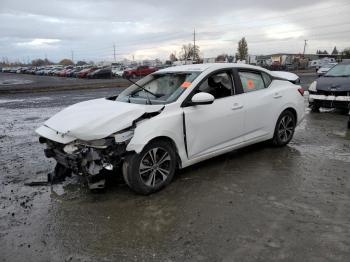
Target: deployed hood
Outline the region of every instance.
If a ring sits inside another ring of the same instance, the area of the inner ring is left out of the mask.
[[[350,77],[321,77],[315,81],[317,82],[316,89],[322,91],[342,92],[350,92]]]
[[[163,105],[143,105],[119,102],[109,100],[102,98],[79,103],[68,107],[55,115],[45,122],[44,126],[45,126],[64,135],[87,141],[104,138],[114,133],[129,127],[131,126],[134,120],[146,113],[151,113],[159,111],[165,106]]]

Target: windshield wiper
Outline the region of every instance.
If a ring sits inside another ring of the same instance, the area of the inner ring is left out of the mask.
[[[146,89],[146,88],[143,87],[139,85],[135,82],[134,82],[128,78],[126,78],[128,81],[140,88],[144,91],[148,93],[154,95],[152,96],[157,97],[157,95],[151,91]],[[136,93],[137,92],[133,92],[132,94]]]

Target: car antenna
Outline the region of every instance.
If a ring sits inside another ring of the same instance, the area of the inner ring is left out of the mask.
[[[152,104],[148,94],[149,93],[156,97],[158,96],[152,92],[141,86],[135,82],[131,80],[128,78],[126,78],[128,81],[140,88],[144,91],[146,92],[147,100],[148,104]]]

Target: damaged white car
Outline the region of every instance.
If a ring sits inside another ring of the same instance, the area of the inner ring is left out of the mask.
[[[267,140],[277,146],[284,146],[291,141],[296,126],[304,118],[304,103],[303,90],[297,83],[299,79],[295,74],[280,72],[272,72],[259,67],[240,64],[200,64],[167,68],[156,72],[142,79],[125,90],[117,96],[78,103],[63,110],[51,118],[35,131],[40,135],[39,141],[46,144],[45,153],[47,157],[56,159],[57,163],[54,175],[63,177],[72,173],[87,176],[92,185],[97,181],[98,186],[103,186],[104,179],[94,179],[107,171],[114,174],[122,172],[125,181],[131,189],[140,194],[149,194],[157,191],[170,183],[177,168],[184,168],[199,162],[244,146]]]

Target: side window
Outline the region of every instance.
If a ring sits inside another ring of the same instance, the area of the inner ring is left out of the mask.
[[[265,85],[261,74],[260,73],[250,72],[239,72],[239,74],[242,84],[244,92],[246,93],[263,89],[265,88]]]
[[[225,72],[221,72],[212,75],[207,78],[199,87],[196,92],[198,93],[201,92],[206,92],[212,94],[215,98],[216,99],[231,96],[233,92],[233,86],[231,77],[229,73]]]
[[[263,79],[266,87],[270,86],[270,85],[272,81],[271,77],[266,73],[262,72]]]

